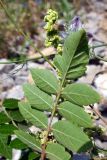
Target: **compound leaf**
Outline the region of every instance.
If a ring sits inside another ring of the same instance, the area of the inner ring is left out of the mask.
[[[72,32],[70,33],[65,40],[64,45],[63,53],[62,56],[55,56],[54,61],[54,63],[61,73],[64,80],[65,79],[75,79],[80,77],[85,73],[86,69],[86,65],[88,64],[89,58],[89,53],[88,42],[86,34],[87,33],[83,30],[78,30],[80,31]]]

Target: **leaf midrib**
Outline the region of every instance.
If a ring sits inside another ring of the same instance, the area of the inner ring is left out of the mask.
[[[39,78],[40,78],[49,85],[53,88],[55,92],[57,92],[56,88],[50,83],[48,82],[40,76],[38,75],[40,74],[34,73],[37,74]]]
[[[77,93],[79,94],[73,92],[69,92],[69,95],[75,95],[79,96],[88,97],[89,99],[90,96],[89,95],[81,94]],[[63,93],[68,95],[68,93],[66,92]],[[91,96],[91,98],[92,98],[92,97]]]
[[[36,117],[29,111],[24,107],[21,108],[28,113],[35,119],[37,120],[35,121],[39,121],[45,128],[48,127],[44,124]]]
[[[71,63],[73,59],[73,57],[77,49],[80,42],[80,41],[79,41],[76,49],[73,51],[73,55],[69,62],[69,64],[66,69],[65,73],[62,79],[63,79],[63,82],[65,80],[67,73],[69,69]],[[79,39],[81,40],[81,38]],[[66,48],[67,48],[67,47],[66,46]],[[62,54],[62,56],[63,56],[63,55]]]
[[[1,144],[2,143],[4,147],[4,148],[6,151],[8,155],[9,157],[10,155],[8,151],[7,147],[4,146],[6,146],[0,137]]]
[[[33,93],[33,91],[28,88],[30,87],[27,87],[28,90],[39,98],[45,103],[47,104],[49,108],[52,108],[50,104],[39,96],[37,93],[36,95],[34,91]]]
[[[57,159],[62,160],[60,157],[58,157],[54,154],[48,151],[45,152],[49,154],[50,154],[57,158]]]
[[[40,150],[41,152],[41,148],[40,148],[33,143],[32,143],[23,137],[24,136],[19,135],[19,137],[20,137],[25,140],[25,141],[29,143],[33,146]],[[17,133],[17,135],[18,135],[18,134]],[[34,148],[33,147],[33,149],[34,149]]]
[[[81,143],[83,140],[81,140],[81,141],[76,138],[70,136],[58,130],[53,128],[54,131],[59,132],[59,133],[65,135],[63,136],[70,137],[71,139],[75,139],[73,140],[77,141]]]
[[[89,122],[88,124],[87,122],[88,121],[86,121],[77,115],[73,113],[72,112],[67,110],[63,108],[59,108],[57,109],[63,110],[69,113],[70,113],[76,117],[77,117],[83,121],[90,126]]]

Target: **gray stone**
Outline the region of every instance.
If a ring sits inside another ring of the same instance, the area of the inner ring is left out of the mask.
[[[28,77],[26,76],[18,76],[20,77],[16,77],[15,82],[16,85],[22,85],[22,84],[27,82],[28,81]]]
[[[0,95],[0,100],[2,100],[6,98],[7,94],[7,92],[1,92]]]
[[[99,148],[105,150],[107,150],[107,142],[105,142],[107,141],[103,142],[99,139],[95,139],[95,145]]]
[[[9,77],[8,76],[6,73],[3,73],[0,77],[1,77],[0,80],[0,85],[2,88],[2,90],[6,90],[9,89],[14,86],[15,83],[14,82],[13,78]]]
[[[20,100],[24,98],[24,93],[22,87],[19,85],[18,85],[14,87],[8,91],[8,94],[6,98],[15,98]]]

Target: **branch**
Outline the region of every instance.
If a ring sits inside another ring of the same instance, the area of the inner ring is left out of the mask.
[[[96,58],[105,62],[107,62],[107,59],[105,59],[97,55],[95,55]]]
[[[20,63],[25,63],[29,61],[34,61],[42,58],[42,56],[40,54],[36,53],[33,57],[31,56],[27,58],[19,60],[12,61],[8,61],[0,62],[0,64],[7,64]],[[48,57],[52,55],[55,55],[55,51],[51,49],[51,54],[49,53],[46,54],[45,57]],[[44,51],[45,53],[45,50]],[[46,51],[47,51],[47,50],[46,49]],[[33,58],[30,58],[31,57]]]
[[[101,112],[99,112],[91,105],[89,105],[95,114],[100,118],[101,118],[101,119],[107,126],[107,122],[105,118],[103,118],[103,116],[99,113]]]
[[[107,44],[105,43],[102,44],[89,47],[89,49],[92,49],[93,50],[97,48],[107,46]],[[94,55],[96,58],[105,62],[107,62],[107,59],[105,59],[99,56],[94,53]]]
[[[107,44],[105,43],[102,44],[93,46],[90,47],[90,50],[92,48],[93,49],[101,47],[107,46]]]

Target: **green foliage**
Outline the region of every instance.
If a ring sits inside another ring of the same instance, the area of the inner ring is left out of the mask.
[[[0,133],[4,135],[5,133],[7,135],[14,134],[14,130],[17,128],[15,127],[11,124],[2,124],[0,127]]]
[[[31,69],[31,73],[34,81],[37,86],[42,90],[48,93],[55,94],[58,92],[59,88],[58,80],[57,79],[53,74],[51,71],[44,69]]]
[[[8,109],[14,109],[18,108],[18,100],[16,99],[5,99],[3,103],[3,106]]]
[[[3,156],[8,157],[6,158],[11,159],[12,157],[12,152],[11,148],[7,145],[7,136],[0,133],[0,155]]]
[[[32,109],[30,105],[28,104],[30,103],[24,103],[20,102],[19,104],[19,108],[21,113],[25,119],[32,123],[34,125],[38,127],[43,128],[43,129],[47,127],[48,121],[47,117],[45,116],[47,115],[45,115],[41,112],[37,110]]]
[[[52,108],[53,102],[52,98],[47,94],[39,89],[36,85],[25,84],[23,87],[25,94],[28,99],[30,104],[34,107],[40,110],[48,110]]]
[[[13,110],[15,111],[11,110],[8,110],[7,112],[10,117],[15,121],[20,122],[24,121],[24,119],[19,111],[20,110]]]
[[[34,150],[36,150],[40,152],[41,150],[41,146],[39,141],[37,140],[36,139],[36,138],[27,133],[24,132],[20,130],[18,132],[16,129],[15,133],[19,139],[29,147],[33,149]]]
[[[74,79],[78,78],[84,74],[86,69],[86,65],[88,64],[89,58],[89,52],[87,39],[86,34],[84,30],[79,30],[81,31],[71,33],[66,39],[64,45],[63,53],[62,56],[56,56],[54,60],[55,65],[56,65],[61,73],[63,78],[70,79]]]
[[[40,155],[33,152],[29,153],[29,155],[28,160],[38,160],[39,157],[40,159]]]
[[[89,86],[85,84],[75,83],[76,84],[71,84],[66,87],[65,88],[62,93],[63,97],[67,99],[69,101],[75,104],[77,104],[81,106],[86,105],[95,104],[93,103],[99,102],[100,97],[98,93]]]
[[[92,127],[92,121],[89,115],[89,113],[88,115],[85,111],[84,113],[84,109],[79,106],[74,104],[67,101],[66,101],[62,103],[61,103],[59,107],[58,108],[59,114],[62,114],[60,115],[64,117],[64,118],[72,123],[72,122],[82,127],[86,127],[87,128]]]
[[[48,145],[46,150],[47,156],[50,160],[69,160],[70,158],[70,154],[69,154],[66,152],[64,147],[56,143],[55,144],[53,143],[54,144],[51,143],[49,144]]]
[[[85,30],[81,30],[74,32],[70,33],[66,38],[64,42],[62,55],[56,55],[54,59],[55,68],[54,73],[46,69],[31,69],[31,74],[35,84],[24,84],[23,87],[24,93],[26,97],[26,102],[18,102],[18,100],[10,99],[5,100],[3,103],[4,110],[8,118],[6,119],[5,115],[1,112],[1,117],[3,117],[3,122],[0,123],[0,130],[1,134],[0,141],[0,154],[5,156],[10,159],[11,151],[9,150],[13,148],[22,149],[30,149],[29,159],[37,158],[41,156],[41,160],[49,159],[52,160],[68,160],[72,158],[70,152],[89,152],[92,150],[93,144],[92,146],[91,136],[89,137],[84,131],[86,128],[90,129],[93,127],[91,118],[84,110],[83,106],[90,105],[100,101],[100,97],[98,93],[91,87],[85,84],[77,83],[76,84],[75,80],[83,75],[84,75],[89,59],[89,53],[88,42]],[[13,130],[18,139],[13,140],[9,139],[13,133]],[[37,131],[32,132],[30,127],[33,125]],[[57,117],[58,121],[53,124],[53,117]],[[8,151],[5,155],[4,151]],[[36,155],[32,154],[36,152]],[[50,115],[50,118],[47,116]]]
[[[62,145],[70,150],[72,150],[76,152],[84,152],[91,148],[92,146],[92,144],[89,139],[87,135],[85,135],[81,129],[75,125],[74,125],[71,123],[67,121],[60,121],[56,123],[53,126],[53,132],[55,137],[58,142],[62,144]]]
[[[0,115],[0,124],[3,124],[10,121],[10,119],[3,113],[5,112],[1,112]]]
[[[23,149],[27,148],[27,145],[26,145],[21,141],[17,138],[13,140],[12,140],[10,144],[10,148],[11,147],[15,149]]]

